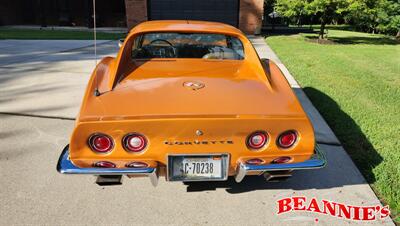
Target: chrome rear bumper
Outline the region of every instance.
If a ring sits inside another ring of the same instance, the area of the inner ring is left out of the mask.
[[[148,176],[153,186],[157,186],[159,177],[158,175],[157,168],[99,168],[79,168],[73,164],[69,157],[69,144],[64,149],[58,161],[57,168],[57,172],[64,174],[81,174],[104,175],[127,175],[127,174]]]
[[[157,186],[159,177],[158,173],[157,168],[82,168],[75,166],[72,162],[69,157],[69,144],[64,149],[58,161],[57,167],[57,171],[63,174],[81,174],[104,175],[127,175],[148,176],[153,186]],[[315,153],[310,159],[303,162],[295,163],[279,164],[257,165],[251,165],[240,162],[237,167],[235,178],[236,182],[241,182],[247,174],[262,174],[266,172],[272,171],[291,170],[314,169],[323,168],[326,164],[326,160],[325,156],[323,152],[317,144],[316,146]]]
[[[256,165],[251,165],[240,162],[237,167],[235,178],[236,182],[241,182],[245,176],[251,172],[252,174],[257,173],[261,174],[270,171],[293,170],[312,169],[316,169],[325,167],[326,163],[326,158],[323,151],[316,143],[315,153],[310,159],[303,162],[294,163],[278,164]]]

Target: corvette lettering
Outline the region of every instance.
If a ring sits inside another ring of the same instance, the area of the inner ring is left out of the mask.
[[[164,144],[169,145],[200,145],[217,144],[234,144],[234,142],[230,140],[222,141],[213,141],[215,140],[207,141],[202,140],[204,141],[194,140],[196,141],[165,141]]]

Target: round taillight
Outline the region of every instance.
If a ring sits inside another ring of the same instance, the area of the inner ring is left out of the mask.
[[[147,141],[145,137],[143,135],[137,134],[133,134],[133,133],[125,136],[123,139],[124,148],[128,151],[133,152],[140,152],[145,149],[147,145]]]
[[[294,131],[287,131],[283,133],[278,137],[278,145],[283,148],[288,148],[294,145],[297,139],[297,133]]]
[[[132,163],[128,163],[126,166],[126,167],[131,168],[147,168],[148,166],[148,164],[144,162],[130,162]]]
[[[93,134],[89,139],[89,145],[92,150],[99,153],[106,153],[112,150],[114,145],[112,138],[104,134]]]
[[[264,132],[256,132],[252,134],[247,138],[247,145],[252,149],[259,149],[263,147],[267,142],[268,137],[267,136]]]
[[[288,156],[282,156],[280,157],[279,157],[275,159],[270,163],[275,164],[279,164],[286,163],[290,161],[291,161],[292,158]]]
[[[105,168],[114,168],[117,166],[114,163],[106,161],[100,161],[93,164],[94,167]]]
[[[264,160],[257,158],[252,159],[246,160],[246,164],[253,165],[259,165],[265,162],[264,161]]]

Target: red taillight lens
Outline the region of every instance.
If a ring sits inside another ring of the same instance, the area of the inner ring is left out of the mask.
[[[128,164],[127,163],[126,167],[131,168],[147,168],[148,166],[148,164],[144,162],[132,162]]]
[[[250,159],[246,161],[246,164],[253,165],[259,165],[265,162],[263,160],[258,158],[253,158],[255,159]]]
[[[297,139],[297,133],[294,131],[287,131],[283,133],[278,137],[278,145],[283,148],[288,148],[294,145]]]
[[[255,132],[248,137],[247,142],[248,147],[250,147],[252,149],[259,149],[263,147],[266,143],[268,138],[266,134],[262,132]]]
[[[114,163],[106,161],[100,161],[93,164],[94,167],[105,168],[114,168],[117,166]]]
[[[113,146],[114,146],[113,141],[110,137],[104,134],[93,134],[89,139],[89,145],[92,150],[99,153],[106,153],[112,150]]]
[[[276,164],[286,163],[290,161],[291,161],[292,158],[288,156],[281,156],[283,157],[279,157],[273,160],[271,163]]]
[[[145,149],[147,145],[147,141],[145,137],[143,135],[137,134],[129,134],[124,137],[123,142],[124,146],[127,151],[134,152],[139,152]]]

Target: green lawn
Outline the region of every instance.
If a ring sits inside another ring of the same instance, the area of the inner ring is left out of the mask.
[[[307,34],[268,37],[266,40],[304,89],[305,92],[336,134],[346,150],[377,194],[384,202],[390,205],[395,220],[400,223],[400,82],[400,45],[393,39],[385,36],[338,30],[329,30],[328,34],[332,44],[321,44],[315,43],[315,35]]]
[[[54,30],[48,30],[30,29],[4,28],[0,28],[0,39],[33,39],[52,40],[56,39],[69,40],[89,40],[93,39],[93,32],[85,31],[76,31]],[[120,38],[125,37],[126,34],[122,33],[113,33],[97,32],[97,39],[102,40],[115,40]]]

